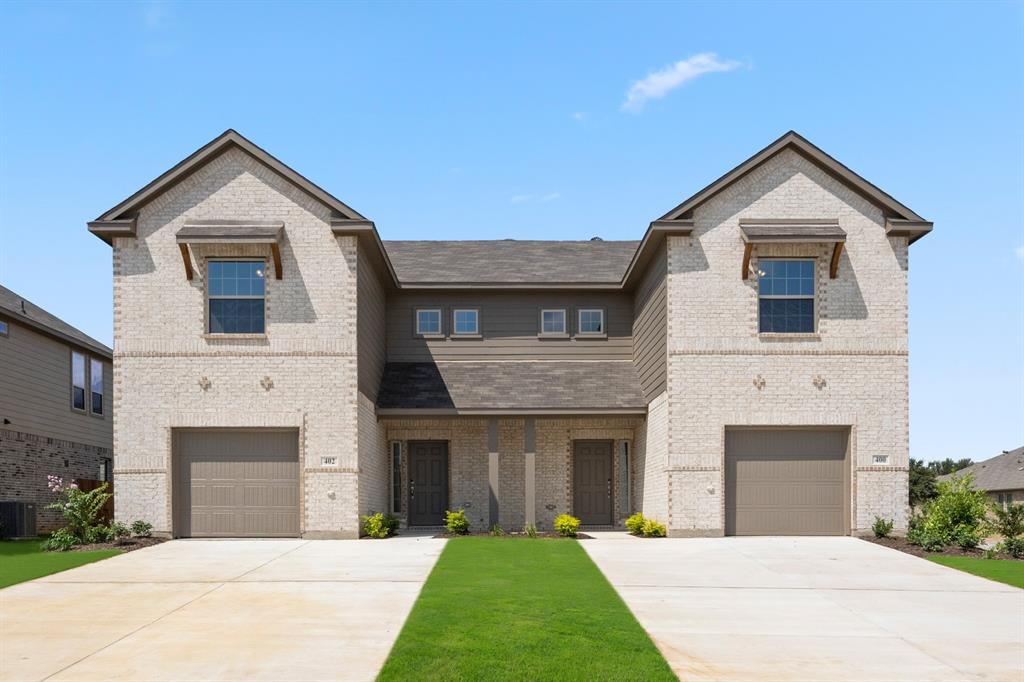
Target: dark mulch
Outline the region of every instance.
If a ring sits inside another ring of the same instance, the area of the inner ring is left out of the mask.
[[[910,544],[904,537],[879,538],[872,536],[861,537],[864,540],[923,558],[940,556],[985,558],[985,550],[979,548],[969,549],[964,549],[954,546],[948,547],[944,550],[939,552],[930,552],[917,545]],[[997,558],[1013,560],[1010,555],[1003,553],[998,553]]]
[[[575,538],[564,536],[550,531],[546,532],[538,531],[534,537],[539,538],[564,539],[576,539],[581,540],[594,538],[584,533],[578,533]],[[464,534],[455,534],[444,532],[432,537],[436,539],[448,539],[462,537],[492,537],[491,532],[472,532]],[[522,538],[531,539],[526,533],[515,533],[505,533],[494,538],[505,538],[518,539]]]
[[[81,545],[75,546],[71,551],[77,552],[103,550],[119,550],[123,552],[128,552],[159,544],[165,542],[165,538],[150,537],[140,538],[135,537],[127,539],[121,542],[110,542]]]

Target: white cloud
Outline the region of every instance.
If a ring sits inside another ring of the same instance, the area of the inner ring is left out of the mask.
[[[1016,247],[1014,251],[1017,258],[1020,260],[1024,261],[1024,245]]]
[[[521,194],[515,195],[510,198],[510,202],[514,204],[531,203],[538,203],[549,202],[557,199],[561,196],[559,192],[552,192],[544,194]]]
[[[647,101],[662,98],[673,90],[702,75],[709,73],[731,71],[741,66],[740,62],[732,60],[720,60],[715,53],[700,53],[649,74],[644,78],[633,83],[626,94],[626,98],[622,105],[624,111],[638,112],[643,108]]]
[[[588,115],[586,112],[575,112],[571,114],[572,118],[577,121],[582,121],[586,119]]]

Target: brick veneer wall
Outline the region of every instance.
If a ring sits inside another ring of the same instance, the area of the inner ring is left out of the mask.
[[[851,526],[855,532],[866,530],[876,513],[894,519],[898,529],[907,526],[906,489],[908,454],[907,301],[907,239],[886,237],[882,211],[794,152],[786,150],[695,210],[692,237],[669,237],[669,333],[668,412],[669,528],[674,535],[714,535],[723,533],[723,496],[724,428],[733,425],[835,425],[851,427]],[[829,245],[778,245],[754,248],[752,264],[756,272],[758,256],[812,256],[818,261],[817,292],[818,334],[776,339],[758,334],[757,278],[741,279],[742,245],[739,226],[740,218],[837,218],[848,236],[836,280],[828,279]],[[874,466],[873,455],[886,455],[886,466]]]
[[[53,474],[68,480],[81,478],[96,479],[99,475],[102,460],[111,458],[111,451],[106,448],[0,428],[0,501],[32,502],[36,504],[38,533],[51,531],[63,526],[62,516],[59,512],[43,509],[46,505],[55,501],[56,497],[47,487],[47,476]]]
[[[232,148],[140,209],[136,238],[114,239],[114,454],[118,520],[147,519],[158,532],[171,532],[171,429],[181,427],[295,427],[299,430],[302,477],[302,532],[311,537],[355,536],[358,528],[358,403],[356,350],[356,238],[332,235],[329,209],[238,149]],[[189,219],[233,219],[282,220],[285,226],[281,252],[284,279],[266,278],[266,337],[254,338],[205,338],[205,258],[211,256],[270,257],[264,246],[204,246],[195,250],[195,279],[187,281],[174,233]],[[323,456],[337,457],[337,467],[322,467]]]

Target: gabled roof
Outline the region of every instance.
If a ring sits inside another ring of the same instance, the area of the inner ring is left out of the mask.
[[[667,213],[660,220],[668,221],[691,217],[695,209],[774,156],[787,149],[791,149],[813,162],[837,179],[884,209],[887,217],[928,224],[926,220],[912,210],[835,159],[794,131],[789,131],[763,149],[687,199]]]
[[[639,241],[552,241],[508,239],[504,240],[428,241],[383,241],[384,246],[402,286],[442,286],[456,284],[568,285],[600,285],[617,288],[638,246]]]
[[[974,484],[977,489],[989,491],[1012,490],[1024,490],[1024,446],[978,463],[974,464],[951,474],[940,476],[938,480],[948,480],[969,475],[973,476]]]
[[[646,413],[646,405],[634,365],[628,361],[441,361],[416,363],[386,363],[377,400],[379,415],[394,415],[406,413],[444,415],[462,414],[549,413],[553,414],[584,413]]]
[[[108,360],[112,359],[112,350],[105,345],[24,298],[6,287],[0,286],[0,312],[16,322],[32,328],[52,337],[102,356]]]
[[[231,148],[239,148],[290,181],[300,189],[327,206],[343,218],[355,220],[367,220],[362,215],[285,164],[234,130],[228,129],[123,201],[102,214],[93,222],[102,223],[133,218],[141,206],[155,198],[210,161]]]

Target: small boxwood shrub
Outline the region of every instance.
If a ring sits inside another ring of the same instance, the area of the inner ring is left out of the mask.
[[[386,514],[382,512],[378,512],[373,514],[362,517],[362,530],[364,535],[373,538],[381,539],[389,537],[395,533],[399,525],[399,519],[391,514]]]
[[[998,544],[998,549],[1016,558],[1024,558],[1024,503],[1012,503],[1006,507],[992,505],[992,516],[987,525],[988,530],[1000,535],[1004,539]]]
[[[130,536],[131,532],[129,528],[126,524],[116,521],[112,521],[107,528],[107,533],[108,541],[115,542],[121,545]]]
[[[579,519],[568,514],[561,514],[555,518],[553,524],[556,531],[561,535],[567,537],[575,537],[578,533],[580,525]]]
[[[890,536],[894,526],[893,520],[886,520],[879,516],[875,516],[875,519],[872,528],[874,534],[876,538],[886,538]]]
[[[645,537],[665,537],[667,533],[666,525],[653,519],[648,518],[643,521],[642,532]]]
[[[633,535],[642,535],[645,518],[641,512],[637,512],[626,519],[625,524],[628,532]]]
[[[78,539],[74,533],[68,528],[62,528],[55,531],[41,544],[41,548],[47,551],[68,551],[78,543]]]
[[[134,536],[139,537],[150,537],[152,532],[153,525],[143,520],[136,520],[131,525],[131,531]]]
[[[449,533],[459,535],[468,534],[470,525],[464,509],[460,509],[456,511],[447,510],[445,516],[445,526]]]

